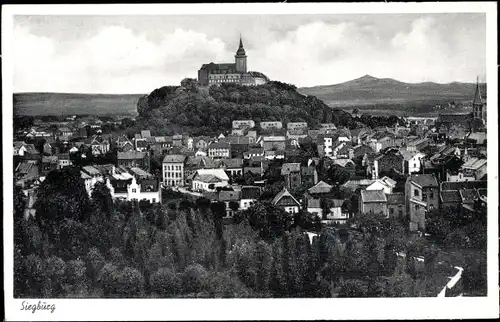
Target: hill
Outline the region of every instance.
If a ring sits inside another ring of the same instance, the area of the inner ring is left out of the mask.
[[[14,93],[13,100],[14,115],[29,115],[33,116],[52,115],[86,115],[90,114],[97,115],[136,115],[136,107],[138,99],[144,94],[121,94],[117,95],[109,94],[87,94],[65,93]]]
[[[218,86],[204,87],[198,86],[194,80],[184,80],[180,87],[166,86],[155,90],[149,94],[139,99],[137,110],[139,115],[137,121],[162,133],[177,131],[188,131],[203,134],[214,133],[230,129],[232,121],[238,119],[252,119],[257,123],[263,120],[288,122],[299,121],[307,122],[312,128],[326,122],[349,126],[355,126],[354,122],[350,114],[339,109],[329,107],[324,102],[313,96],[306,96],[298,93],[295,86],[275,81],[262,85],[249,87],[235,84],[222,84]]]
[[[440,84],[431,82],[415,83],[408,83],[402,82],[389,78],[378,78],[368,75],[366,75],[360,78],[338,84],[299,88],[299,92],[306,95],[312,95],[316,96],[332,107],[356,107],[380,105],[386,104],[390,105],[399,104],[428,104],[432,105],[451,101],[460,102],[468,102],[472,100],[475,88],[475,84],[471,83],[462,83],[456,82],[445,84]],[[482,93],[486,94],[486,84],[479,84],[482,88]]]

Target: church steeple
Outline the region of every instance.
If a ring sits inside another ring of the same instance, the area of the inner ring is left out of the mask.
[[[481,104],[482,106],[483,102],[483,101],[479,85],[479,77],[477,77],[476,86],[473,102],[473,105]]]
[[[239,73],[246,73],[247,71],[247,58],[245,50],[243,46],[242,38],[240,34],[240,36],[239,47],[236,53],[235,58],[236,71]]]
[[[477,78],[475,92],[472,104],[473,110],[473,117],[476,119],[482,120],[483,124],[486,124],[486,103],[483,99],[479,85],[479,78]]]
[[[245,48],[244,50],[242,39],[240,34],[240,36],[239,47],[236,53],[237,56],[246,56],[246,55]]]

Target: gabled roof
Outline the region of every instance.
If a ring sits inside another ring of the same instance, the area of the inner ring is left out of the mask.
[[[290,197],[297,205],[301,205],[300,204],[289,192],[286,188],[283,188],[275,197],[272,202],[275,206],[281,199],[285,197]]]
[[[441,182],[441,190],[453,190],[466,189],[470,189],[477,188],[475,189],[483,188],[487,188],[487,181],[485,180],[477,180],[475,181],[456,181],[458,182],[447,181]]]
[[[416,156],[419,155],[422,157],[424,156],[424,154],[420,152],[414,151],[416,152],[409,151],[405,148],[400,148],[399,151],[400,153],[403,157],[405,161],[409,161]]]
[[[211,143],[208,147],[208,149],[228,149],[230,148],[230,144],[225,142],[213,142],[215,143]]]
[[[163,163],[184,163],[186,159],[186,156],[181,154],[174,154],[170,155],[166,155],[163,160]]]
[[[487,161],[486,159],[472,158],[471,158],[462,165],[462,168],[465,169],[477,170],[482,167],[486,165]]]
[[[260,196],[262,191],[260,187],[256,186],[242,186],[241,189],[241,199],[258,199]]]
[[[308,198],[307,201],[307,207],[310,208],[321,208],[321,200],[319,199],[312,198]]]
[[[363,179],[359,180],[350,180],[343,184],[342,186],[349,189],[354,190],[355,190],[359,188],[366,187],[372,184],[372,183],[376,181],[372,179]]]
[[[431,174],[415,174],[408,177],[408,180],[416,184],[421,187],[438,187],[438,184],[436,178]]]
[[[329,193],[333,187],[334,186],[332,186],[328,184],[323,181],[320,181],[314,186],[308,189],[308,191],[310,194],[314,194]]]
[[[462,202],[463,203],[473,203],[478,197],[479,199],[479,195],[476,189],[461,189],[459,191]]]
[[[354,166],[355,165],[354,162],[350,159],[336,159],[332,162],[336,165],[338,165],[342,167],[350,166]]]
[[[241,198],[241,192],[239,191],[227,191],[223,190],[219,192],[219,200],[222,201],[239,201]]]
[[[345,199],[331,199],[332,203],[332,208],[335,208],[342,207],[343,203],[344,205]]]
[[[150,178],[148,177],[153,177],[153,175],[146,171],[137,167],[132,167],[128,170],[134,175],[135,175],[139,177],[145,177]]]
[[[287,175],[291,173],[292,172],[300,172],[300,163],[284,163],[281,169],[281,175]]]
[[[235,158],[231,159],[223,159],[219,161],[219,165],[225,164],[226,168],[241,168],[243,165],[243,160],[239,158]]]
[[[35,162],[27,160],[22,162],[18,165],[18,166],[16,170],[17,173],[22,174],[28,174],[32,169],[36,167],[36,166]]]
[[[363,203],[376,202],[387,202],[387,199],[385,193],[381,190],[361,190],[361,199]]]
[[[440,193],[440,198],[442,203],[455,203],[457,204],[461,202],[461,198],[460,194],[458,190],[442,190]]]
[[[390,194],[387,194],[386,196],[388,205],[404,205],[405,203],[405,198],[404,193],[394,193]]]
[[[393,187],[395,187],[397,183],[396,181],[387,176],[385,176],[380,179],[378,179],[389,185]]]
[[[193,179],[198,179],[199,177],[201,181],[209,180],[213,180],[213,178],[216,178],[222,181],[228,181],[229,179],[227,175],[223,169],[217,169],[219,168],[215,169],[198,169],[195,173],[195,177],[194,175]]]
[[[146,156],[147,152],[132,151],[128,151],[126,152],[118,152],[117,155],[118,160],[127,160],[142,159]]]

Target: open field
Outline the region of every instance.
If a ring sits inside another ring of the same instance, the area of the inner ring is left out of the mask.
[[[13,96],[13,115],[80,115],[84,114],[97,115],[137,115],[136,108],[137,101],[144,94],[123,94],[119,95],[105,94],[84,94],[62,93],[15,93]]]

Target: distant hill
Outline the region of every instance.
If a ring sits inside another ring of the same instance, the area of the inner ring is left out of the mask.
[[[440,84],[432,82],[412,83],[405,83],[389,78],[378,78],[368,75],[366,75],[360,78],[338,84],[299,88],[299,92],[306,95],[313,95],[321,99],[328,105],[332,107],[342,107],[365,106],[380,104],[399,104],[420,102],[425,103],[446,102],[450,101],[463,102],[471,101],[474,95],[475,83],[462,83],[456,82],[445,84]],[[486,94],[486,84],[480,84],[484,97]]]
[[[14,93],[13,100],[14,115],[29,115],[33,116],[38,115],[85,115],[89,114],[98,115],[137,115],[136,107],[139,99],[144,94],[84,94],[62,93]]]

